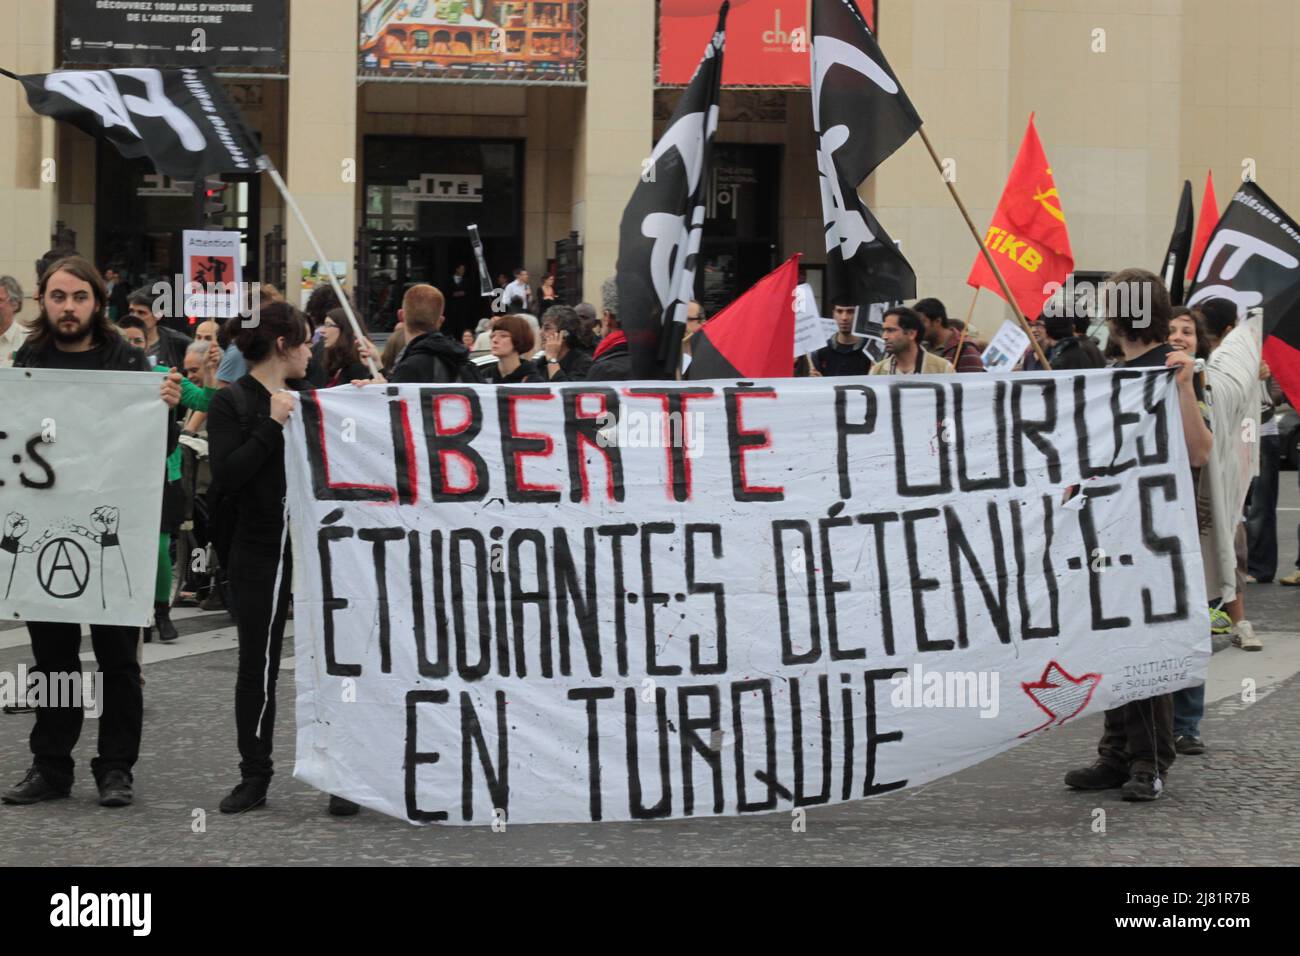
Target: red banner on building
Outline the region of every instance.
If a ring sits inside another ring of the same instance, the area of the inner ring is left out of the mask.
[[[724,86],[808,87],[810,73],[808,60],[809,28],[807,0],[731,0],[727,32],[727,48],[722,80]],[[707,40],[715,25],[721,0],[660,0],[658,82],[663,85],[686,85],[698,64],[698,51]],[[858,7],[874,32],[876,20],[876,0],[856,0]]]

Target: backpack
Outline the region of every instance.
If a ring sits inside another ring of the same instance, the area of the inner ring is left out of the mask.
[[[467,360],[456,368],[454,381],[464,384],[484,384],[485,380],[480,373],[477,366],[472,362]]]
[[[207,493],[209,538],[221,568],[228,568],[228,558],[238,520],[238,496],[224,493],[214,477]],[[232,384],[226,391],[230,396],[235,406],[242,438],[247,439],[252,429],[251,415],[242,389]]]

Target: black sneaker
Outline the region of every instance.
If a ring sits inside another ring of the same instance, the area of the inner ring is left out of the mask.
[[[1184,735],[1176,738],[1175,745],[1176,752],[1181,755],[1200,755],[1205,753],[1207,748],[1200,737],[1193,735]]]
[[[222,814],[238,814],[266,805],[266,799],[269,786],[269,780],[262,778],[245,778],[220,802],[219,809]]]
[[[170,643],[178,640],[179,634],[169,616],[169,605],[162,603],[155,603],[155,626],[158,632],[160,643]]]
[[[1163,781],[1157,776],[1149,772],[1137,772],[1122,787],[1122,800],[1133,802],[1142,801],[1147,802],[1157,800],[1163,792]]]
[[[122,807],[130,805],[133,801],[133,788],[130,774],[122,770],[111,770],[106,772],[99,784],[99,805],[105,807]]]
[[[1090,767],[1070,771],[1065,775],[1064,782],[1068,787],[1078,790],[1102,790],[1122,787],[1129,778],[1127,771],[1105,762],[1099,761]]]
[[[355,815],[359,812],[360,808],[358,804],[336,795],[331,795],[329,800],[328,811],[330,815],[337,816],[351,816]]]
[[[0,795],[0,800],[7,804],[26,805],[52,799],[65,798],[70,795],[70,788],[59,788],[52,785],[41,770],[33,767],[17,785]]]

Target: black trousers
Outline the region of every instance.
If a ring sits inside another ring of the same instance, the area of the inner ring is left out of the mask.
[[[1280,437],[1276,435],[1260,436],[1260,473],[1253,481],[1248,498],[1247,534],[1249,543],[1248,572],[1260,582],[1271,582],[1275,577],[1278,562],[1277,509],[1279,493]]]
[[[1173,732],[1173,699],[1171,693],[1140,700],[1105,711],[1103,735],[1098,747],[1102,761],[1134,774],[1138,772],[1148,772],[1163,778],[1176,757]]]
[[[238,603],[237,628],[239,654],[235,693],[236,731],[242,777],[269,779],[273,774],[272,739],[276,707],[275,702],[284,631],[289,606],[292,571],[290,554],[286,547],[282,561],[277,562],[273,553],[242,548],[237,541],[230,551],[230,583]]]
[[[92,772],[97,782],[111,769],[130,773],[139,755],[142,730],[143,697],[135,648],[140,628],[104,625],[90,625],[91,639],[101,682],[102,701],[95,701],[102,708],[99,720],[98,756],[91,761]],[[79,738],[84,716],[81,702],[58,701],[68,706],[38,706],[30,739],[34,767],[42,771],[52,786],[71,787],[74,776],[73,750]],[[68,681],[59,675],[81,674],[81,625],[71,623],[27,622],[35,664],[31,672],[44,674],[48,691],[55,681]]]

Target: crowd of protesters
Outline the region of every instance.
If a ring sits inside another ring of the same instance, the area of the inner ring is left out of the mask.
[[[178,328],[146,290],[129,291],[119,270],[100,271],[66,248],[42,259],[29,317],[20,281],[0,276],[0,366],[162,372],[160,395],[170,410],[152,629],[91,625],[93,649],[105,682],[98,755],[91,763],[103,806],[129,805],[142,728],[141,643],[180,638],[169,612],[178,592],[209,610],[224,607],[234,615],[240,644],[234,710],[241,782],[220,802],[223,813],[243,812],[265,804],[271,779],[275,692],[285,626],[290,613],[291,557],[284,511],[283,429],[304,390],[374,383],[482,383],[611,382],[631,379],[631,362],[613,277],[601,284],[599,305],[558,303],[550,276],[535,291],[522,268],[499,291],[505,312],[476,320],[467,275],[459,267],[447,293],[423,283],[405,289],[395,327],[381,349],[356,328],[330,285],[315,289],[300,312],[271,287],[261,286],[258,323],[204,321]],[[1052,369],[1167,367],[1176,371],[1180,418],[1192,468],[1213,628],[1245,651],[1262,647],[1244,611],[1244,583],[1273,581],[1277,572],[1278,408],[1285,400],[1264,364],[1259,370],[1261,465],[1244,514],[1225,515],[1215,505],[1215,370],[1216,353],[1227,362],[1241,351],[1234,303],[1212,299],[1193,309],[1175,308],[1156,275],[1127,269],[1107,281],[1144,283],[1155,291],[1143,323],[1122,314],[1109,316],[1106,351],[1090,336],[1088,320],[1040,314],[1029,326],[1039,348],[1026,351],[1017,369],[1040,371],[1039,349]],[[859,305],[844,298],[831,302],[836,330],[824,347],[796,363],[793,373],[817,377],[984,373],[983,343],[932,297],[884,311],[879,355],[856,333]],[[1205,753],[1198,726],[1204,710],[1204,686],[1126,704],[1107,712],[1096,764],[1066,775],[1067,786],[1082,790],[1119,788],[1130,801],[1160,797],[1174,756]],[[81,709],[39,706],[31,739],[33,763],[25,778],[2,796],[5,803],[24,804],[69,795]],[[78,625],[29,622],[36,672],[51,674],[80,669]],[[215,554],[203,597],[174,587],[188,563],[173,541],[183,527]],[[1225,589],[1213,575],[1215,542],[1227,537],[1237,558],[1236,579]],[[710,320],[700,304],[692,301],[687,312],[683,356]],[[332,796],[330,813],[352,815],[357,805]],[[1277,578],[1281,584],[1300,585],[1300,569]]]

